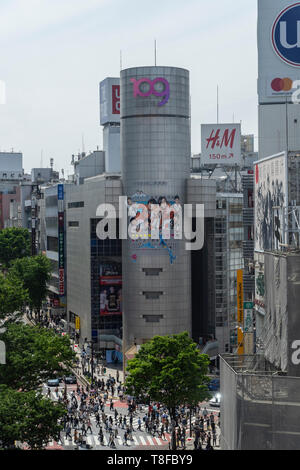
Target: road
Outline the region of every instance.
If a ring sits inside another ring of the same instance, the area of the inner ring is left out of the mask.
[[[124,436],[125,430],[118,426],[118,436],[115,440],[115,450],[142,449],[168,449],[171,438],[170,434],[165,433],[165,439],[151,435],[146,431],[142,419],[148,411],[148,406],[145,406],[136,413],[133,419],[133,441],[127,441],[127,445],[124,445]],[[90,417],[92,426],[92,432],[87,431],[86,442],[95,450],[108,449],[108,443],[109,433],[105,429],[101,421],[104,437],[104,442],[105,446],[101,446],[98,435],[99,428],[96,425],[96,419],[93,413]],[[74,429],[71,430],[72,439],[66,436],[66,432],[61,431],[61,442],[51,441],[46,448],[51,449],[71,450],[75,449],[76,445],[74,441]],[[113,399],[114,406],[120,415],[128,417],[128,408],[126,402],[122,402],[117,399]],[[64,384],[58,388],[57,394],[54,387],[50,388],[50,398],[56,402],[58,398],[63,396],[64,388]],[[67,391],[68,399],[71,400],[73,390],[79,402],[79,397],[76,392],[76,385],[67,385]],[[209,404],[205,403],[200,408],[206,406],[209,413],[213,412],[215,416],[216,423],[219,410],[215,408],[209,408]],[[105,406],[105,412],[108,417],[111,416],[114,418],[114,411],[109,411],[109,399]],[[42,389],[44,395],[47,395],[48,387],[45,383]],[[140,417],[142,421],[141,430],[138,430],[138,418]],[[189,439],[189,424],[187,427],[187,439]],[[192,419],[192,423],[195,423],[195,415]],[[127,422],[130,420],[127,417]],[[112,428],[115,429],[115,424]]]

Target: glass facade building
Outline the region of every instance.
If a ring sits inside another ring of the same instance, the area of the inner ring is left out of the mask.
[[[243,219],[243,195],[231,193],[217,193],[216,208],[215,231],[216,282],[216,334],[219,344],[219,351],[224,351],[231,352],[236,344],[237,308],[237,270],[243,269],[243,240],[244,236]]]

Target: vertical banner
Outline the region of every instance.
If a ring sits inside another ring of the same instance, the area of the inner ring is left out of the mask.
[[[244,302],[244,332],[253,332],[253,308],[254,306],[253,302]]]
[[[65,270],[64,247],[64,188],[63,184],[58,184],[58,253],[59,283],[59,295],[64,297],[65,293]]]
[[[237,311],[238,333],[238,354],[240,355],[244,353],[243,342],[243,332],[242,327],[243,329],[244,315],[244,309],[243,288],[243,270],[241,270],[243,269],[237,270]]]
[[[244,337],[243,330],[239,327],[238,326],[237,335],[238,347],[237,354],[239,355],[243,355],[244,353]]]
[[[241,269],[237,271],[237,321],[241,327],[242,325],[243,327],[244,315],[244,311],[243,290],[243,270]]]
[[[75,328],[76,330],[80,330],[80,317],[76,316],[75,319]]]

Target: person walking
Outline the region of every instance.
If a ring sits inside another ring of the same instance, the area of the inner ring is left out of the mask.
[[[71,430],[71,428],[69,424],[68,423],[66,430],[66,438],[69,437],[69,439],[72,439]]]
[[[138,419],[138,430],[142,431],[141,430],[141,421],[142,423],[140,416]]]

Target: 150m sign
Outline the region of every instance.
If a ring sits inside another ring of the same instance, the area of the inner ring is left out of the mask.
[[[218,164],[230,166],[240,165],[241,161],[241,128],[240,124],[205,124],[201,126],[201,164]]]

